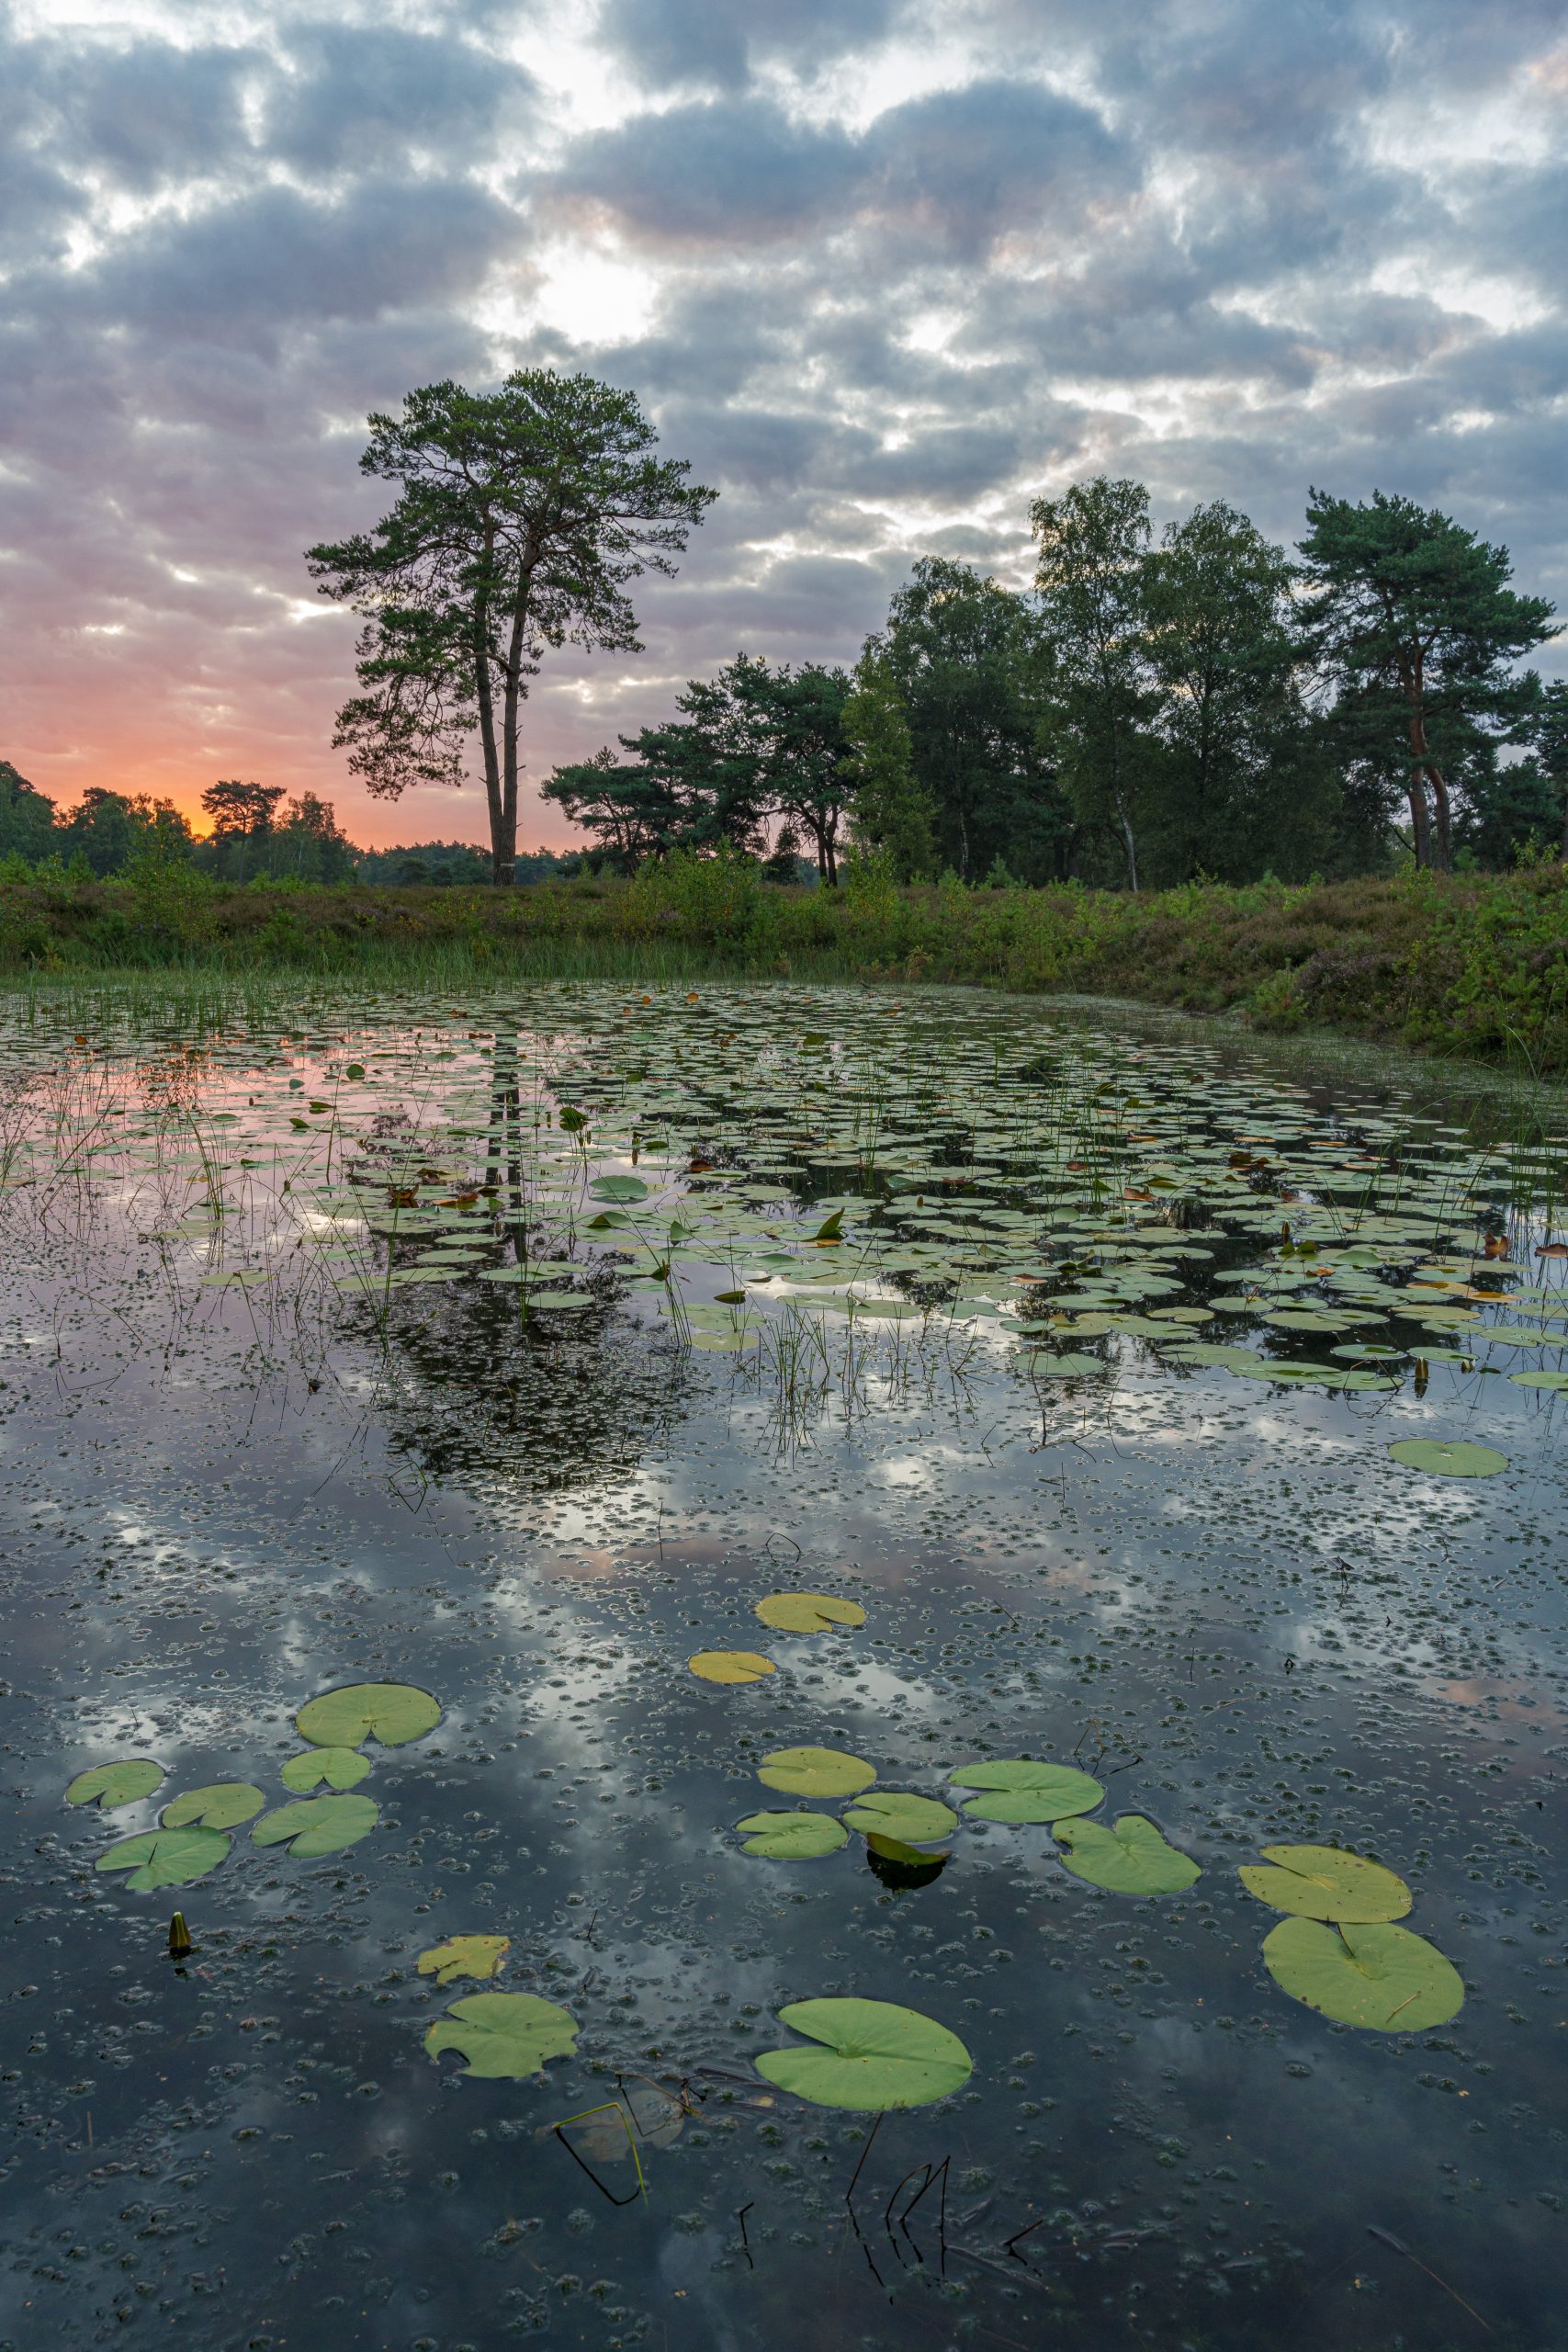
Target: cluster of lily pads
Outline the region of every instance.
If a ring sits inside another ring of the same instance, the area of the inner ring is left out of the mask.
[[[864,1626],[867,1615],[862,1604],[840,1597],[795,1590],[769,1594],[754,1605],[758,1620],[775,1630],[808,1635],[838,1627],[855,1629]],[[775,1662],[764,1654],[744,1650],[703,1650],[693,1655],[688,1661],[689,1670],[700,1679],[720,1684],[741,1685],[758,1682],[777,1671]]]
[[[1240,1877],[1250,1894],[1285,1917],[1264,1939],[1261,1955],[1274,1981],[1292,1996],[1336,2021],[1382,2031],[1425,2030],[1447,2021],[1458,2013],[1465,1996],[1461,1978],[1444,1955],[1419,1935],[1393,1924],[1412,1908],[1409,1885],[1386,1867],[1342,1849],[1314,1845],[1276,1845],[1263,1848],[1264,1862],[1240,1866]]]
[[[394,1682],[349,1685],[320,1695],[301,1707],[295,1723],[307,1749],[285,1761],[278,1777],[299,1800],[267,1810],[264,1791],[250,1781],[217,1781],[183,1792],[163,1808],[159,1828],[125,1838],[97,1859],[96,1871],[127,1874],[126,1884],[139,1893],[196,1883],[220,1864],[232,1849],[232,1831],[252,1822],[252,1842],[263,1849],[287,1845],[297,1859],[315,1860],[348,1849],[375,1828],[380,1811],[373,1800],[352,1792],[372,1769],[361,1747],[369,1739],[389,1747],[422,1738],[440,1721],[441,1706],[430,1693]],[[165,1778],[164,1767],[152,1758],[131,1756],[90,1768],[76,1775],[66,1791],[67,1803],[109,1810],[148,1798]]]
[[[1417,1360],[1472,1362],[1479,1350],[1563,1349],[1568,1296],[1539,1270],[1510,1262],[1495,1230],[1500,1204],[1515,1211],[1561,1187],[1562,1144],[1477,1146],[1468,1134],[1380,1103],[1350,1104],[1325,1121],[1302,1087],[1220,1069],[1206,1053],[1035,1023],[1007,1037],[964,1008],[835,994],[830,1006],[765,993],[540,989],[482,1032],[431,1008],[412,1033],[348,1039],[220,1040],[203,1067],[228,1092],[177,1120],[133,1107],[118,1135],[70,1148],[162,1164],[172,1147],[197,1155],[212,1182],[243,1170],[285,1171],[304,1240],[327,1272],[354,1286],[499,1283],[562,1318],[610,1302],[606,1275],[660,1292],[692,1346],[741,1349],[778,1306],[871,1320],[1003,1318],[1038,1377],[1086,1379],[1106,1371],[1100,1340],[1139,1338],[1164,1360],[1291,1385],[1382,1390]],[[271,1276],[253,1250],[242,1265],[227,1251],[203,1280],[254,1283]],[[199,1211],[149,1238],[219,1243],[219,1224]],[[687,1274],[717,1266],[729,1276],[712,1297],[678,1298]],[[1546,1365],[1510,1374],[1538,1390],[1568,1388],[1568,1372]],[[1314,1337],[1326,1357],[1271,1355],[1263,1342]],[[60,1143],[40,1134],[25,1150],[42,1165]],[[276,1219],[264,1250],[293,1250]]]
[[[959,1826],[959,1814],[942,1801],[905,1791],[874,1791],[875,1767],[846,1751],[812,1747],[778,1749],[762,1758],[757,1775],[765,1785],[803,1799],[852,1796],[855,1802],[840,1816],[805,1810],[750,1813],[736,1824],[746,1854],[789,1860],[820,1858],[841,1849],[852,1830],[863,1836],[872,1870],[887,1883],[908,1886],[933,1879],[949,1860],[949,1850],[930,1851]],[[1201,1875],[1198,1864],[1169,1844],[1147,1817],[1131,1813],[1108,1825],[1083,1818],[1105,1799],[1103,1784],[1075,1767],[1021,1758],[974,1761],[954,1767],[948,1777],[956,1788],[976,1792],[962,1807],[973,1820],[1050,1826],[1066,1870],[1109,1892],[1149,1896],[1181,1892]]]
[[[760,2075],[777,2087],[819,2105],[864,2111],[903,2109],[942,2098],[961,2087],[972,2073],[972,2056],[959,2038],[935,2020],[898,2004],[849,1996],[804,2000],[781,2008],[778,2020],[809,2041],[763,2052],[754,2060]],[[535,1995],[489,1990],[459,1997],[425,2032],[425,2048],[433,2060],[453,2052],[465,2060],[464,2072],[478,2078],[520,2080],[538,2073],[551,2058],[574,2055],[580,2026],[569,2009]],[[492,1979],[510,1947],[505,1938],[459,1935],[420,1955],[417,1970],[445,1986],[461,1977]]]

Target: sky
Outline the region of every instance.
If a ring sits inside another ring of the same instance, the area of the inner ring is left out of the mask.
[[[641,582],[642,653],[555,655],[533,688],[523,841],[565,843],[569,830],[531,796],[554,765],[671,715],[680,685],[736,654],[851,663],[919,554],[950,553],[1017,587],[1030,580],[1029,502],[1102,470],[1146,481],[1158,523],[1224,495],[1284,544],[1298,537],[1309,484],[1357,499],[1380,487],[1441,508],[1513,552],[1517,584],[1567,607],[1568,19],[1559,0],[0,0],[0,753],[64,807],[91,784],[169,796],[192,814],[207,784],[237,776],[322,794],[360,842],[486,838],[479,787],[368,802],[330,745],[334,709],[353,689],[354,620],[315,595],[301,550],[373,522],[388,494],[356,471],[367,414],[437,379],[489,387],[515,366],[584,369],[638,393],[671,456],[720,492],[673,579]]]

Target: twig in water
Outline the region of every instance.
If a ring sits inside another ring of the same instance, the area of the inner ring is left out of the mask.
[[[1489,2335],[1495,2332],[1480,2313],[1443,2278],[1420,2259],[1402,2240],[1380,2225],[1368,2224],[1369,2233],[1408,2260],[1437,2284]]]

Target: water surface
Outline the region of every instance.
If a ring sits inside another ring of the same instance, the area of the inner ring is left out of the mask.
[[[1192,2346],[1209,2352],[1561,2344],[1563,2288],[1563,1396],[1561,1111],[1359,1060],[1334,1075],[1160,1023],[943,992],[537,989],[457,1004],[384,998],[218,1019],[173,1004],[17,1009],[0,1037],[6,1962],[4,2349],[128,2342],[457,2352],[533,2334],[599,2346]],[[746,1857],[733,1822],[771,1804],[758,1758],[796,1743],[852,1750],[886,1785],[962,1804],[950,1771],[984,1757],[1074,1761],[1201,1866],[1187,1893],[1149,1900],[1101,1892],[1064,1869],[1049,1828],[961,1820],[931,1883],[885,1884],[859,1839],[807,1863]],[[428,1738],[367,1751],[378,1826],[346,1852],[309,1862],[235,1829],[231,1853],[197,1883],[139,1894],[96,1862],[188,1788],[249,1780],[276,1806],[305,1700],[366,1679],[418,1684],[445,1710]],[[1278,1988],[1258,1956],[1275,1921],[1236,1870],[1277,1841],[1343,1845],[1407,1880],[1414,1928],[1461,1970],[1464,2007],[1428,2033],[1330,2024]],[[870,2121],[776,2094],[753,2071],[785,2002],[840,1993],[906,2004],[961,2035],[976,2064],[956,2097],[884,2120],[845,2206]],[[474,1985],[420,1977],[421,1951],[469,1932],[511,1939],[498,1989],[544,1994],[578,2020],[578,2052],[525,2081],[479,2080],[425,2054],[425,2030]],[[756,1600],[797,1587],[858,1600],[865,1627],[799,1637],[758,1623]],[[126,1755],[164,1766],[154,1792],[112,1812],[64,1803],[77,1771]],[[1436,1476],[1389,1453],[1412,1437],[1492,1448],[1507,1465],[1485,1478]],[[693,1677],[694,1652],[760,1650],[777,1670],[740,1689]],[[644,2194],[617,2117],[551,2128],[618,2098],[637,2132]],[[169,1960],[176,1903],[197,1949]]]

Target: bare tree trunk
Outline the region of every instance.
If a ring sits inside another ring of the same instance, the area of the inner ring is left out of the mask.
[[[1427,761],[1426,774],[1432,786],[1436,810],[1436,864],[1441,871],[1450,871],[1452,863],[1450,802],[1446,782],[1437,763]]]
[[[1445,872],[1451,867],[1451,826],[1450,800],[1446,782],[1438,764],[1431,756],[1426,734],[1422,694],[1423,673],[1418,662],[1404,688],[1409,707],[1409,737],[1415,774],[1423,775],[1431,782],[1436,810],[1436,858],[1427,860]]]
[[[496,733],[490,658],[487,600],[481,595],[476,603],[473,644],[475,686],[492,852],[492,882],[510,879],[510,873],[502,875],[503,831],[500,759]]]
[[[1413,770],[1409,778],[1408,794],[1412,820],[1412,836],[1416,868],[1429,868],[1431,863],[1428,816],[1425,780],[1420,771]]]
[[[1119,789],[1116,796],[1117,815],[1127,863],[1130,891],[1136,896],[1139,890],[1139,883],[1135,839],[1122,797]]]

